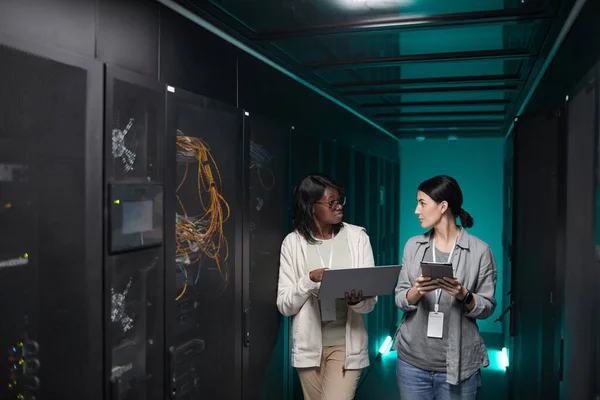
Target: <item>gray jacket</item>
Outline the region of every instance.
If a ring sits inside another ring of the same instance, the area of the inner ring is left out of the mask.
[[[475,319],[486,319],[492,315],[496,307],[495,292],[497,277],[497,270],[495,260],[491,250],[487,244],[463,230],[452,256],[452,263],[459,282],[474,294],[476,305],[469,313],[458,299],[454,299],[448,321],[448,335],[446,359],[447,365],[447,382],[456,385],[468,378],[479,369],[489,365],[489,361],[486,348],[480,335]],[[402,267],[395,293],[396,304],[405,314],[401,325],[407,322],[406,314],[416,311],[420,304],[410,305],[406,297],[408,291],[415,283],[417,277],[421,275],[420,264],[427,249],[432,246],[433,229],[425,234],[414,237],[408,240],[405,246],[402,261]],[[398,332],[392,348],[398,351]]]

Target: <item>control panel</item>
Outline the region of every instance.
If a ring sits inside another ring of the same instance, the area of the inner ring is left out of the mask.
[[[7,365],[7,374],[8,400],[36,400],[35,394],[40,387],[40,381],[38,374],[41,367],[41,363],[37,357],[39,353],[39,344],[35,341],[26,338],[13,344],[8,348]]]
[[[162,245],[163,240],[163,186],[158,184],[111,184],[109,188],[110,198],[110,247],[111,253],[118,253]]]

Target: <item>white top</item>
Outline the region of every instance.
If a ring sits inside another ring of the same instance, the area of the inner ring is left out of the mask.
[[[329,268],[329,263],[331,259],[331,269],[340,268],[347,268],[351,263],[350,251],[348,244],[347,230],[342,228],[338,234],[332,239],[326,240],[318,240],[317,244],[308,246],[307,251],[307,264],[309,271],[322,268],[324,262],[326,268]],[[345,345],[345,332],[348,310],[348,306],[345,300],[335,300],[336,317],[334,321],[322,322],[322,329],[323,347]],[[333,246],[333,254],[331,252]]]

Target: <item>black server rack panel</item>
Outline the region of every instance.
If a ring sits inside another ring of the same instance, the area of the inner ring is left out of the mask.
[[[344,221],[350,223],[354,223],[354,216],[353,211],[355,208],[354,194],[355,192],[353,186],[354,182],[351,182],[354,165],[352,163],[351,156],[352,150],[346,146],[337,145],[334,168],[336,172],[335,175],[335,180],[345,189],[346,193],[347,201],[344,207]]]
[[[105,375],[111,400],[142,400],[163,398],[165,366],[164,357],[164,253],[163,242],[164,194],[163,183],[165,151],[164,140],[164,113],[165,101],[163,85],[126,71],[114,68],[106,68],[105,139],[105,218],[107,255],[105,261]]]
[[[246,383],[244,397],[250,399],[280,399],[283,392],[283,352],[287,350],[287,344],[278,341],[279,328],[283,320],[275,304],[277,293],[280,248],[287,225],[287,204],[292,201],[286,197],[287,193],[289,162],[290,127],[254,114],[246,113],[244,124],[245,141],[249,149],[247,168],[248,199],[245,223],[248,247],[248,268],[244,270],[244,280],[246,321],[244,382]]]
[[[394,246],[395,242],[394,237],[394,228],[397,202],[395,203],[395,169],[394,171],[395,163],[388,161],[384,161],[385,169],[385,183],[383,211],[385,221],[385,229],[384,244],[386,251],[386,258],[384,261],[385,264],[393,264],[396,260],[396,255],[394,252]],[[389,314],[392,314],[391,309]]]
[[[318,137],[312,136],[307,131],[300,127],[295,127],[292,129],[291,140],[292,145],[291,176],[292,182],[290,183],[294,186],[299,183],[300,180],[309,174],[323,171],[319,171],[320,163],[320,141]]]
[[[381,237],[380,214],[381,208],[381,164],[380,166],[381,161],[375,156],[368,156],[369,161],[368,165],[369,183],[368,192],[369,200],[367,230],[370,237],[376,266],[380,264],[381,256],[381,248],[379,240]]]
[[[512,395],[515,399],[526,398],[556,398],[558,387],[556,376],[556,367],[553,362],[555,331],[554,322],[557,312],[553,297],[556,293],[555,269],[561,262],[553,252],[538,252],[540,248],[557,249],[560,232],[559,216],[561,212],[558,200],[561,189],[558,184],[560,158],[564,155],[559,145],[563,133],[560,107],[520,117],[515,126],[513,240],[513,269],[511,279],[511,299],[516,304],[511,312],[512,324],[514,331],[513,366],[509,369]],[[529,284],[533,281],[537,282],[534,287]],[[539,146],[543,142],[543,152]]]
[[[9,400],[32,399],[102,399],[100,372],[102,344],[95,336],[101,328],[101,292],[96,284],[101,278],[101,159],[96,155],[102,144],[95,138],[101,137],[102,67],[97,62],[0,35],[0,238],[0,302],[3,306],[0,328],[0,343],[5,355],[5,366],[0,383],[0,398]]]
[[[390,236],[388,244],[391,252],[390,259],[390,263],[400,263],[399,249],[400,247],[399,239],[399,219],[400,197],[400,167],[399,163],[394,161],[389,163],[390,172],[390,179],[388,191],[389,199],[387,208],[389,209],[390,223],[389,232]]]
[[[169,87],[167,100],[169,153],[167,168],[167,236],[176,238],[173,243],[167,242],[166,254],[167,266],[166,282],[167,328],[167,344],[169,355],[169,396],[181,400],[195,399],[202,395],[212,399],[240,398],[241,364],[241,284],[242,180],[243,123],[241,111],[231,107],[177,88]]]
[[[368,218],[367,214],[368,210],[367,204],[368,204],[368,192],[366,184],[368,178],[367,171],[367,159],[365,154],[359,151],[355,151],[354,166],[355,170],[354,179],[355,195],[353,199],[354,205],[354,222],[356,225],[366,227]]]
[[[322,171],[319,171],[329,176],[336,181],[337,178],[337,173],[338,169],[336,163],[337,150],[335,142],[330,141],[322,138],[321,143],[321,153]]]
[[[594,398],[597,378],[595,355],[595,324],[598,318],[594,305],[594,293],[597,293],[597,265],[595,261],[595,223],[594,216],[595,151],[594,147],[599,126],[599,104],[598,75],[596,71],[591,71],[572,91],[567,102],[566,122],[568,133],[566,140],[567,157],[566,166],[566,228],[564,254],[566,262],[559,265],[558,272],[560,281],[564,286],[562,307],[563,315],[562,323],[564,340],[561,349],[562,381],[559,394],[564,398]],[[579,292],[589,294],[588,296],[578,296]]]

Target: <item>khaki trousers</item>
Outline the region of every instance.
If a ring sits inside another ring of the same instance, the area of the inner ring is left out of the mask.
[[[350,400],[354,398],[356,389],[362,370],[344,370],[346,351],[344,344],[339,346],[324,347],[320,367],[306,368],[297,368],[297,370],[303,391],[305,400]]]

